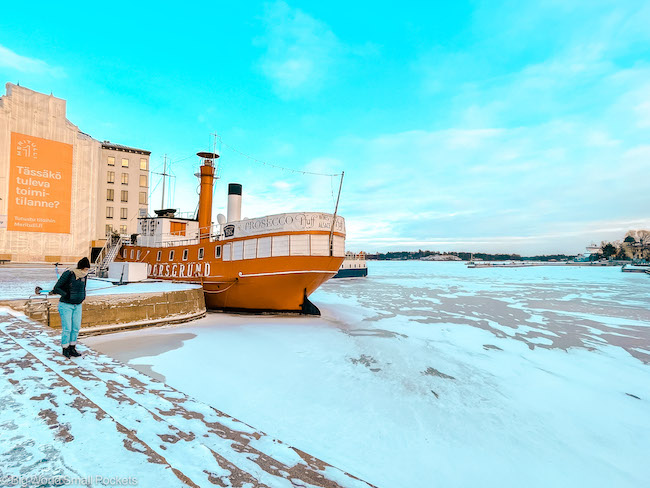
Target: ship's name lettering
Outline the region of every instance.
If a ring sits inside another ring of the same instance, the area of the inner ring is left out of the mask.
[[[170,264],[162,264],[148,265],[148,275],[152,277],[169,278],[197,278],[210,276],[210,263],[203,263]]]

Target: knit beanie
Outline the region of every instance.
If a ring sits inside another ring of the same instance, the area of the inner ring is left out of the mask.
[[[89,259],[86,257],[84,257],[78,262],[77,267],[79,269],[84,269],[92,267],[90,265]]]

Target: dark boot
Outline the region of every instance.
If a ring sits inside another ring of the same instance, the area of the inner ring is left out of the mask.
[[[70,354],[70,348],[68,347],[62,349],[62,352],[65,357],[69,359],[71,355]]]
[[[75,345],[71,345],[68,349],[68,352],[71,357],[80,357],[81,355],[80,353],[76,351],[76,349]]]

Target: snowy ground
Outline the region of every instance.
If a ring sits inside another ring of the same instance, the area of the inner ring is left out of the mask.
[[[0,308],[0,459],[0,486],[86,486],[200,487],[347,488],[372,488],[367,484],[300,450],[294,448],[210,407],[111,358],[80,346],[83,356],[68,360],[62,355],[56,332],[11,310]]]
[[[183,325],[88,338],[83,342],[160,377],[171,385],[311,454],[381,487],[541,486],[643,487],[650,477],[647,455],[650,450],[650,276],[623,273],[617,268],[546,267],[498,269],[468,269],[461,263],[411,262],[371,262],[368,279],[332,280],[311,296],[324,314],[321,318],[281,316],[267,317],[214,313],[199,321]]]
[[[48,291],[54,287],[58,278],[54,266],[46,267],[4,267],[0,268],[0,300],[26,299],[34,295],[36,286],[40,286],[43,290]],[[88,296],[123,294],[132,294],[177,291],[195,288],[200,285],[193,285],[177,283],[155,281],[122,285],[113,285],[110,281],[98,279],[89,278],[87,282],[87,292]],[[63,266],[59,266],[59,274],[63,273],[67,268]]]

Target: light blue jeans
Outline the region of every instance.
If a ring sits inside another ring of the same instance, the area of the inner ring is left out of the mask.
[[[62,328],[61,337],[61,344],[64,349],[70,345],[76,345],[78,334],[81,326],[82,316],[82,304],[71,304],[63,302],[59,302],[58,309],[60,315]]]

